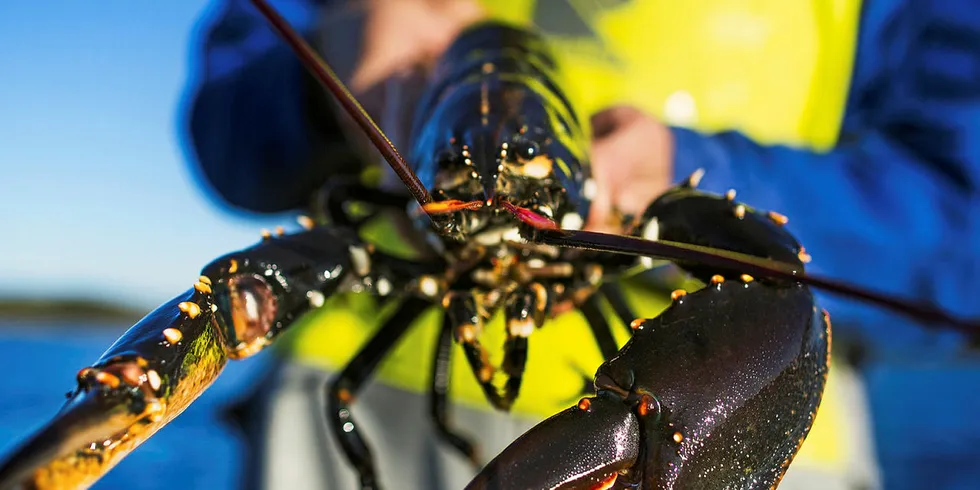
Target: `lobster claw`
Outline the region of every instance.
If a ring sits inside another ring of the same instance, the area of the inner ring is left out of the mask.
[[[640,432],[638,419],[629,406],[614,396],[601,395],[594,398],[584,398],[580,403],[553,416],[533,428],[517,439],[483,469],[467,486],[466,490],[544,488],[583,489],[611,488],[620,472],[634,466],[639,455]]]
[[[76,450],[88,447],[93,451],[104,444],[96,441],[110,442],[115,435],[125,433],[129,427],[135,425],[141,418],[139,414],[133,412],[120,394],[114,390],[101,393],[99,388],[87,390],[78,390],[59,412],[52,421],[20,446],[0,470],[0,479],[3,483],[22,481],[49,461]]]
[[[52,420],[0,462],[0,489],[17,488],[23,485],[33,488],[84,488],[89,486],[142,442],[175,417],[209,386],[222,370],[227,358],[214,323],[210,289],[199,287],[177,297],[153,311],[128,331],[91,366],[82,369],[77,376],[78,387],[69,394],[69,399]]]

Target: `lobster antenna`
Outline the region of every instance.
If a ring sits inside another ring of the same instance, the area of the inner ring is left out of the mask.
[[[421,206],[431,202],[433,198],[392,143],[329,66],[312,48],[266,0],[251,0],[252,4],[262,13],[277,32],[289,45],[307,68],[313,73],[315,77],[335,98],[366,134]]]
[[[529,241],[550,245],[637,256],[653,256],[690,261],[721,268],[738,269],[757,276],[801,282],[840,295],[866,301],[906,315],[919,321],[928,328],[939,328],[944,325],[971,338],[980,339],[980,323],[975,319],[965,319],[954,317],[947,312],[929,303],[901,299],[836,281],[805,274],[799,266],[735,252],[664,240],[653,241],[634,237],[587,231],[542,229],[533,229]]]

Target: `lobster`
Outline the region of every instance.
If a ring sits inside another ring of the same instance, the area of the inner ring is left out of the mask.
[[[443,440],[478,464],[474,445],[453,428],[446,413],[448,353],[457,342],[490,405],[507,411],[518,397],[532,333],[561,311],[582,309],[605,360],[594,376],[594,394],[532,428],[481,469],[467,488],[588,488],[775,487],[804,441],[816,415],[828,373],[831,339],[829,315],[816,304],[811,286],[856,297],[974,335],[978,327],[925,305],[909,303],[805,274],[806,250],[784,229],[785,217],[737,202],[733,192],[721,196],[697,190],[698,172],[658,198],[618,236],[581,230],[593,190],[581,120],[555,81],[557,67],[543,40],[527,30],[491,23],[471,27],[447,50],[416,116],[409,165],[331,70],[264,0],[251,0],[365,133],[408,189],[410,196],[347,182],[329,182],[323,196],[325,220],[303,219],[304,232],[265,234],[259,244],[221,257],[204,267],[192,288],[154,310],[130,329],[92,365],[77,372],[77,386],[58,415],[0,462],[0,487],[61,488],[87,487],[179,414],[217,378],[228,359],[245,359],[268,347],[300,317],[338,293],[357,292],[391,299],[397,308],[327,388],[329,425],[365,488],[380,488],[371,450],[350,410],[361,387],[417,317],[433,306],[444,311],[431,385],[435,425]],[[651,266],[650,257],[667,258],[705,285],[697,291],[674,290],[671,306],[653,319],[635,319],[614,278]],[[420,256],[403,258],[361,238],[357,229],[369,219],[389,209],[411,223]],[[507,322],[501,365],[493,366],[479,334],[490,317],[501,311]],[[598,305],[604,296],[631,329],[631,339],[619,350]],[[368,216],[356,216],[344,204],[353,201],[366,205]]]

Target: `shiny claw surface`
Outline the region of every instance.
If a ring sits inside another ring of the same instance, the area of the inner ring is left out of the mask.
[[[597,395],[541,423],[508,447],[475,478],[468,489],[583,488],[698,488],[770,488],[776,486],[805,438],[816,415],[828,371],[830,334],[825,313],[814,308],[809,290],[801,286],[778,288],[755,282],[726,281],[680,297],[660,317],[639,323],[632,338],[613,359],[599,367],[595,380]]]
[[[16,488],[61,489],[87,488],[139,445],[182,412],[213,383],[229,359],[248,358],[268,345],[306,311],[320,306],[341,287],[367,289],[372,283],[371,256],[351,233],[324,226],[293,234],[264,237],[257,245],[223,256],[205,267],[191,289],[154,310],[126,332],[95,363],[77,373],[77,386],[55,417],[0,462],[0,489]],[[414,277],[412,272],[399,271],[398,277]]]
[[[809,287],[793,280],[758,280],[737,270],[723,270],[678,260],[678,264],[706,285],[693,293],[680,288],[672,293],[672,305],[657,317],[631,322],[632,338],[595,373],[596,395],[536,426],[501,453],[469,484],[472,489],[721,488],[772,488],[777,485],[805,439],[816,416],[829,370],[831,336],[828,315],[817,307]],[[782,227],[784,222],[727,199],[680,186],[650,206],[638,230],[645,238],[683,241],[792,262],[802,248]]]
[[[639,421],[629,407],[610,397],[583,398],[579,404],[555,415],[527,432],[514,442],[500,455],[488,464],[465,489],[470,490],[507,489],[585,489],[608,488],[620,473],[634,465],[640,451]]]
[[[214,318],[212,294],[192,289],[150,313],[128,331],[91,366],[78,371],[78,385],[54,419],[23,443],[0,467],[0,488],[68,489],[88,487],[148,438],[178,415],[214,381],[223,369],[227,359]]]

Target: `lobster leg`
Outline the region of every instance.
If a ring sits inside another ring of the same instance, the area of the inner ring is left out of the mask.
[[[506,378],[502,393],[493,383],[494,368],[491,364],[487,350],[478,340],[477,335],[484,320],[477,310],[474,294],[454,292],[447,295],[443,303],[454,326],[456,341],[462,345],[471,369],[481,386],[488,401],[499,410],[509,410],[519,393],[527,358],[528,338],[535,328],[543,324],[552,293],[540,283],[535,282],[520,286],[506,296],[505,309],[507,334],[503,349],[504,358],[500,368]]]
[[[545,312],[548,302],[548,290],[539,283],[532,283],[525,286],[520,286],[507,297],[505,308],[507,335],[504,346],[504,357],[502,369],[507,376],[503,399],[505,409],[509,409],[517,398],[523,378],[527,358],[528,338],[536,327],[543,325]]]
[[[432,373],[430,384],[430,413],[438,435],[442,440],[459,451],[473,464],[477,470],[480,466],[480,461],[476,446],[468,439],[450,427],[448,413],[448,396],[450,385],[451,350],[453,345],[453,324],[449,315],[444,313],[442,326],[440,330],[434,355]]]
[[[631,308],[626,300],[621,287],[618,283],[613,282],[605,283],[600,286],[600,291],[610,304],[614,311],[621,321],[623,325],[627,327],[636,317]]]
[[[362,488],[366,490],[379,488],[372,454],[366,442],[360,434],[356,423],[351,415],[350,408],[357,394],[381,361],[423,311],[432,304],[427,300],[415,297],[409,297],[347,365],[327,390],[328,420],[337,439],[351,463],[359,473]]]
[[[618,350],[616,342],[608,322],[601,309],[599,295],[594,293],[581,305],[581,310],[587,321],[591,329],[605,361],[615,356]]]
[[[503,401],[492,381],[494,369],[490,362],[489,353],[477,338],[483,324],[484,320],[477,311],[476,300],[471,293],[450,292],[443,300],[443,305],[451,322],[456,342],[462,346],[469,365],[489,402],[499,410],[504,406]]]

